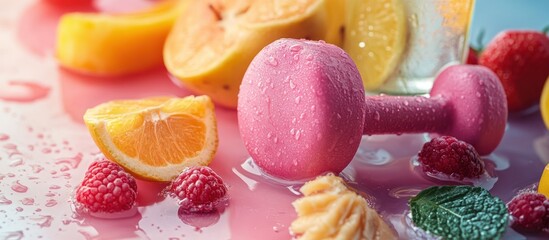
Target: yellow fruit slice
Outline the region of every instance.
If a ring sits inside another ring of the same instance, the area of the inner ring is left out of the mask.
[[[189,96],[184,98],[173,98],[163,97],[138,100],[119,100],[105,103],[87,110],[83,118],[95,142],[106,157],[116,162],[138,177],[145,179],[157,181],[169,181],[176,176],[187,166],[207,165],[212,161],[218,145],[216,118],[214,112],[214,106],[209,97],[205,96]]]
[[[549,165],[548,163],[545,167],[539,182],[538,187],[538,191],[539,193],[544,195],[549,198]]]
[[[94,75],[124,75],[162,66],[162,51],[165,40],[174,22],[186,6],[188,1],[182,0],[167,0],[159,3],[149,9],[139,12],[124,14],[112,15],[96,13],[72,13],[64,15],[59,22],[57,33],[56,56],[60,64],[67,68]]]
[[[549,77],[545,83],[540,101],[540,109],[542,117],[547,128],[549,129]]]
[[[399,62],[405,46],[407,31],[405,10],[401,0],[347,0],[347,14],[344,44],[344,48],[355,62],[360,73],[366,90],[377,90],[384,82],[394,71]]]
[[[164,49],[164,61],[168,70],[188,88],[196,92],[209,95],[215,102],[225,106],[235,108],[237,104],[237,96],[241,80],[249,64],[253,58],[262,48],[275,40],[285,37],[292,38],[323,39],[338,44],[341,40],[339,33],[343,23],[343,1],[337,0],[237,0],[193,0],[189,5],[186,12],[178,19],[172,31],[168,37]]]

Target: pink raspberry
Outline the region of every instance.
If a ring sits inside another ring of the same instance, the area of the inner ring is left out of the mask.
[[[460,180],[467,178],[478,178],[484,171],[484,164],[474,147],[467,143],[450,136],[443,136],[432,139],[431,141],[424,144],[422,149],[419,153],[418,156],[424,172],[436,174],[441,173],[451,176]]]
[[[534,192],[526,192],[514,197],[507,205],[512,218],[511,226],[520,230],[533,231],[537,231],[549,227],[549,200],[544,195]]]
[[[111,213],[129,210],[134,206],[137,194],[137,185],[134,177],[124,171],[124,169],[117,164],[107,160],[92,162],[85,174],[84,179],[80,186],[76,190],[76,205],[83,208],[89,212],[94,213],[102,212]]]
[[[178,198],[182,211],[186,213],[205,213],[214,211],[218,203],[224,199],[227,192],[227,188],[220,176],[215,173],[211,168],[204,166],[186,168],[176,179],[174,179],[168,188],[168,192],[173,196]]]

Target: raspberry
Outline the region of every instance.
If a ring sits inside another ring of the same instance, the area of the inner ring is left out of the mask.
[[[119,212],[131,209],[134,205],[137,194],[137,185],[135,179],[121,167],[115,163],[107,160],[92,162],[85,174],[84,179],[80,186],[76,190],[76,205],[91,213],[96,213],[101,212],[110,213]]]
[[[424,172],[436,174],[438,173],[442,173],[461,180],[465,178],[478,178],[484,171],[484,164],[474,147],[467,143],[450,136],[443,136],[432,139],[431,141],[424,144],[422,150],[419,152],[418,156]]]
[[[534,192],[526,192],[514,197],[507,205],[509,212],[512,216],[512,221],[511,226],[516,229],[530,231],[537,231],[549,227],[549,200],[544,195]]]
[[[204,166],[198,167],[190,167],[185,169],[168,187],[168,192],[173,196],[179,199],[180,210],[186,213],[203,213],[212,212],[216,209],[216,205],[225,198],[227,192],[227,188],[220,176],[215,173],[211,168]]]

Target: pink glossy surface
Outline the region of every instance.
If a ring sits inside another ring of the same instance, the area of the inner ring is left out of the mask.
[[[448,67],[438,75],[431,91],[431,96],[442,96],[451,106],[451,114],[452,118],[446,129],[440,133],[451,135],[470,143],[474,146],[481,155],[489,154],[497,147],[504,133],[507,116],[507,107],[505,93],[497,77],[492,71],[487,68],[479,66],[473,66],[460,65]]]
[[[484,67],[468,65],[456,65],[447,68],[437,76],[429,98],[418,96],[412,97],[390,96],[368,96],[365,101],[366,113],[364,128],[364,134],[390,134],[427,132],[454,136],[473,145],[481,155],[490,154],[499,144],[503,135],[507,118],[507,107],[504,91],[496,75],[488,69]]]
[[[238,106],[238,117],[241,135],[245,145],[257,165],[269,175],[290,180],[309,179],[326,172],[339,172],[345,168],[351,160],[358,147],[362,134],[364,111],[364,92],[359,73],[349,56],[341,49],[331,44],[302,40],[280,39],[267,46],[254,58],[247,71],[240,87]]]
[[[247,161],[248,155],[239,135],[236,112],[217,107],[220,143],[218,152],[212,166],[229,185],[230,205],[222,214],[198,217],[179,216],[174,201],[157,196],[165,185],[138,181],[138,214],[128,219],[108,220],[74,215],[69,204],[70,194],[80,181],[87,166],[99,153],[80,120],[85,109],[103,101],[120,98],[136,98],[153,95],[188,95],[187,91],[174,87],[165,71],[150,72],[137,78],[114,79],[110,81],[71,74],[58,69],[51,57],[40,57],[29,51],[29,45],[21,43],[21,38],[37,37],[33,31],[21,32],[17,38],[18,23],[30,16],[21,13],[40,4],[32,1],[12,1],[0,8],[0,52],[4,54],[0,60],[0,222],[0,239],[249,239],[291,239],[287,229],[295,214],[289,203],[298,197],[294,193],[297,186],[276,184],[260,175],[257,169]],[[370,195],[373,203],[387,219],[398,220],[406,209],[409,196],[430,185],[441,184],[418,173],[410,163],[410,159],[420,148],[426,137],[423,133],[413,135],[364,137],[351,166],[344,170],[344,175],[359,191]],[[494,153],[485,159],[498,180],[490,191],[507,202],[520,189],[530,186],[538,180],[545,162],[549,161],[549,137],[537,110],[530,113],[511,117],[501,144]],[[522,239],[519,235],[509,230],[506,239]],[[25,92],[15,102],[12,92]],[[52,32],[41,32],[40,38],[51,37]],[[547,235],[529,235],[529,238],[547,238]],[[32,24],[39,24],[44,19],[36,19]],[[52,49],[42,49],[43,53]]]

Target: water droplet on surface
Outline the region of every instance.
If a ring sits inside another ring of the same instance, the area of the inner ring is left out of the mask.
[[[295,135],[295,139],[298,140],[299,140],[301,135],[301,131],[299,130],[298,130]]]
[[[301,102],[301,98],[303,98],[301,96],[297,96],[295,99],[295,103],[298,104]]]
[[[57,205],[57,201],[53,199],[49,199],[49,201],[48,199],[45,205],[47,207],[51,207]]]
[[[278,60],[275,58],[271,56],[268,58],[268,64],[272,66],[276,66],[274,67],[278,66]]]
[[[404,102],[405,107],[406,106],[410,105],[409,104],[409,103],[406,99]]]
[[[12,201],[6,198],[4,195],[0,195],[0,205],[8,205],[12,204]]]
[[[300,52],[303,48],[303,46],[299,44],[295,44],[295,45],[290,46],[290,51],[295,53]]]
[[[290,88],[293,89],[297,88],[296,87],[296,86],[292,80],[290,78],[289,85],[290,83]]]
[[[33,174],[34,173],[38,173],[42,171],[43,170],[45,169],[43,167],[39,165],[33,164],[34,165],[30,165],[32,169]]]
[[[7,83],[0,83],[0,99],[5,101],[18,102],[32,102],[43,98],[47,96],[49,92],[49,88],[35,83],[30,82],[18,81],[11,81]]]
[[[9,165],[11,167],[15,167],[20,166],[24,164],[24,162],[22,158],[18,158],[20,159],[13,160]]]
[[[377,110],[374,114],[374,119],[377,121],[381,120],[380,119],[380,115],[378,111]]]
[[[24,193],[28,191],[28,187],[22,184],[17,180],[18,181],[13,182],[11,188],[14,191],[20,193]]]
[[[60,170],[62,171],[66,171],[70,169],[76,169],[82,161],[83,155],[82,153],[79,153],[73,157],[58,159],[54,164],[61,165],[64,167]]]
[[[37,223],[38,221],[38,225],[43,228],[44,227],[50,227],[53,221],[53,217],[49,215],[45,215],[38,217],[33,217],[29,219],[36,221]]]
[[[18,147],[14,144],[8,143],[9,144],[5,144],[4,147],[6,149],[12,150],[16,150],[17,148]]]
[[[422,190],[421,188],[407,187],[399,187],[392,189],[388,192],[390,196],[398,199],[403,198],[410,198],[416,196]]]
[[[9,140],[10,136],[9,138],[9,135],[5,134],[0,134],[0,141],[4,141]]]
[[[11,232],[3,232],[1,236],[5,238],[3,239],[10,240],[17,240],[24,239],[24,235],[23,231],[15,231]]]

